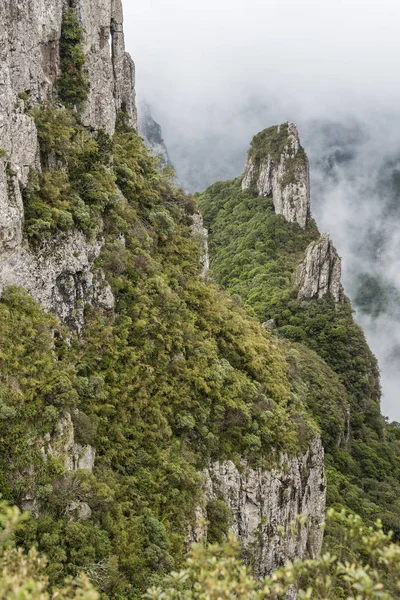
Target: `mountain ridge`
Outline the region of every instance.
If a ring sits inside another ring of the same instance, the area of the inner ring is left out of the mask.
[[[240,179],[217,184],[198,197],[209,232],[211,271],[205,251],[203,226],[194,198],[176,187],[137,133],[133,63],[124,50],[121,3],[117,0],[53,1],[44,22],[41,1],[31,0],[17,23],[12,2],[5,4],[0,15],[3,47],[0,151],[0,326],[2,372],[0,378],[0,438],[0,490],[6,500],[30,511],[34,517],[17,535],[17,544],[29,548],[34,545],[47,554],[50,585],[84,571],[104,597],[136,598],[185,560],[189,540],[223,541],[231,528],[236,532],[256,573],[265,575],[292,559],[316,559],[322,545],[325,502],[340,505],[340,493],[351,494],[347,507],[368,514],[366,496],[374,517],[373,496],[346,479],[346,468],[386,483],[389,468],[396,477],[400,461],[379,414],[379,384],[376,363],[354,321],[340,284],[340,260],[331,245],[303,266],[301,300],[295,272],[320,236],[311,217],[308,162],[293,123],[263,131],[255,166],[247,162],[248,186]],[[376,449],[366,435],[378,443],[387,436],[388,461],[362,463],[362,452]],[[397,522],[396,504],[389,499],[382,510],[387,521]],[[267,157],[262,186],[253,175]],[[323,440],[330,486],[326,490]],[[228,264],[218,266],[218,247]],[[10,43],[19,48],[11,62]],[[260,324],[272,320],[272,332]],[[250,283],[251,299],[243,292]],[[348,362],[356,347],[359,356]]]

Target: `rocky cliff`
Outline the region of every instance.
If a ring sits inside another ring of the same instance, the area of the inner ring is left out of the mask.
[[[25,112],[27,107],[57,98],[57,79],[60,73],[60,42],[64,10],[71,5],[75,10],[84,29],[84,47],[90,90],[80,118],[89,129],[102,129],[113,135],[118,111],[122,109],[129,115],[132,125],[136,126],[135,87],[135,74],[134,63],[125,51],[121,0],[77,0],[69,3],[64,0],[13,2],[6,0],[0,8],[0,288],[12,284],[24,287],[48,310],[52,310],[79,330],[82,324],[82,299],[87,303],[97,302],[106,307],[113,307],[113,297],[101,274],[93,274],[93,265],[102,247],[101,237],[90,242],[80,233],[58,237],[36,253],[23,238],[24,211],[21,190],[27,183],[31,168],[42,169],[37,132],[33,119]]]
[[[208,230],[204,227],[203,218],[199,212],[195,212],[192,217],[193,223],[192,227],[194,236],[200,243],[203,250],[201,258],[201,263],[203,266],[202,277],[205,277],[210,267],[209,253],[208,242]]]
[[[330,238],[329,234],[325,234],[317,241],[311,243],[307,249],[304,262],[298,267],[296,277],[296,282],[300,287],[298,298],[301,300],[307,300],[318,299],[330,293],[336,303],[342,303],[344,300],[344,292],[341,280],[341,260]]]
[[[205,501],[223,500],[230,509],[232,517],[231,529],[241,541],[244,549],[257,575],[265,576],[289,560],[318,556],[322,548],[323,528],[326,498],[326,482],[324,474],[324,453],[320,439],[316,438],[310,445],[309,450],[303,455],[295,458],[282,455],[278,466],[270,470],[253,469],[243,462],[240,470],[230,461],[212,464],[204,473]],[[191,540],[196,541],[207,535],[207,511],[204,505],[197,510],[197,526],[191,531]]]
[[[272,197],[276,213],[281,214],[290,222],[297,222],[304,230],[310,217],[310,183],[308,159],[301,145],[296,125],[292,123],[285,123],[281,125],[269,128],[254,137],[248,156],[242,185],[243,189],[255,189],[260,196]]]

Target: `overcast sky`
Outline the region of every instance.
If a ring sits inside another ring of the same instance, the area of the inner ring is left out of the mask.
[[[278,94],[285,88],[301,101],[310,100],[309,106],[305,101],[302,109],[323,112],[331,107],[342,110],[349,97],[356,98],[362,105],[373,102],[375,107],[397,105],[400,86],[400,77],[398,73],[400,7],[398,0],[150,0],[146,2],[135,0],[124,0],[125,12],[127,45],[137,64],[139,92],[151,97],[157,94],[163,95],[169,104],[185,102],[195,106],[197,102],[215,100],[227,91],[240,96],[244,86],[259,86]]]
[[[310,120],[331,120],[361,130],[360,141],[355,146],[355,159],[344,169],[338,169],[336,184],[312,189],[312,208],[322,231],[329,231],[343,259],[345,291],[355,298],[357,274],[381,268],[363,254],[364,237],[370,225],[374,231],[389,230],[383,269],[400,293],[400,238],[395,227],[388,227],[380,207],[382,200],[377,184],[384,165],[400,150],[400,71],[398,65],[400,53],[400,2],[395,0],[148,0],[124,0],[126,45],[136,63],[138,97],[149,102],[155,117],[162,125],[166,141],[179,176],[188,189],[202,189],[218,179],[229,179],[241,174],[248,145],[253,135],[265,127],[287,120],[296,121],[310,157],[314,184],[321,175],[317,161],[330,150]],[[400,349],[400,320],[394,311],[380,320],[359,318],[381,366],[384,392],[383,409],[392,419],[400,420],[400,369],[392,357],[394,349]]]

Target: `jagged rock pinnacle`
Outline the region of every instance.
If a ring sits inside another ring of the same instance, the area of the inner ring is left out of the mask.
[[[307,249],[305,261],[298,267],[296,281],[300,288],[298,298],[301,300],[307,300],[318,299],[330,293],[336,303],[342,303],[344,300],[344,291],[341,282],[341,260],[330,238],[329,234],[325,234],[316,242],[312,242]]]
[[[304,230],[310,217],[310,188],[309,165],[307,157],[301,145],[296,125],[291,122],[268,128],[254,137],[249,151],[242,185],[242,189],[255,189],[260,196],[272,197],[276,213],[281,214],[290,222],[297,222]]]

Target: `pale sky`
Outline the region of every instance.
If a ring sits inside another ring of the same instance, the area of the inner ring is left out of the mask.
[[[139,94],[144,93],[150,97],[161,94],[172,104],[179,104],[182,99],[195,105],[196,101],[209,101],[212,93],[215,101],[227,91],[240,94],[244,86],[255,86],[278,93],[285,88],[306,105],[307,96],[313,106],[318,99],[318,112],[330,107],[339,108],[349,97],[356,98],[361,104],[373,102],[377,105],[393,105],[398,102],[400,93],[400,76],[398,72],[398,58],[400,54],[400,2],[395,0],[148,0],[125,0],[125,28],[128,48],[137,64]]]

